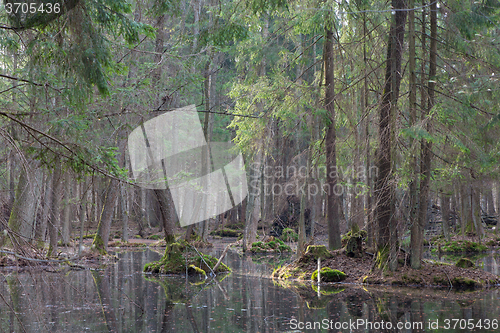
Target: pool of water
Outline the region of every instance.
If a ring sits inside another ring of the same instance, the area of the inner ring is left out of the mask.
[[[289,257],[251,257],[229,252],[225,261],[234,271],[230,274],[205,281],[168,276],[156,277],[142,273],[143,264],[160,258],[160,253],[148,250],[116,253],[121,259],[101,271],[71,270],[64,273],[39,272],[3,273],[0,285],[0,331],[5,332],[255,332],[466,332],[500,332],[495,324],[500,318],[500,293],[497,289],[471,293],[458,293],[447,290],[425,289],[364,288],[360,286],[344,285],[331,288],[321,287],[319,291],[309,284],[284,286],[276,285],[269,277],[274,266],[290,261]],[[494,254],[492,259],[487,259],[486,267],[495,267],[498,258]],[[211,253],[219,256],[223,248],[215,248]]]

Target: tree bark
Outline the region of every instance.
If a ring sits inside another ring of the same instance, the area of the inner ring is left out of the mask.
[[[122,218],[122,237],[121,237],[124,242],[128,242],[129,236],[128,232],[129,216],[128,196],[128,192],[126,188],[125,189],[125,184],[122,182],[120,185],[120,206]]]
[[[366,246],[371,249],[374,245],[375,233],[372,197],[372,180],[371,169],[370,134],[369,127],[371,121],[368,107],[369,101],[368,78],[367,67],[368,69],[368,62],[366,46],[366,38],[363,47],[363,58],[364,62],[363,75],[364,75],[363,82],[362,105],[362,109],[365,114],[365,129],[366,151],[365,150],[366,158],[366,166],[365,171],[366,183],[368,190],[368,192],[365,197],[367,220],[366,218],[367,235]],[[366,15],[366,11],[363,15],[363,35],[367,36]]]
[[[411,249],[419,247],[420,242],[422,242],[422,229],[417,218],[418,196],[417,190],[418,188],[418,184],[417,153],[416,140],[410,137],[410,170],[412,177],[412,179],[409,185],[409,214],[411,229]],[[409,5],[409,61],[409,66],[410,78],[409,82],[410,90],[409,88],[410,127],[414,127],[417,122],[417,104],[416,95],[417,91],[416,78],[416,61],[415,38],[415,21],[414,0],[410,0]],[[415,255],[415,268],[420,268],[420,260],[417,251],[412,251]]]
[[[484,191],[486,198],[487,206],[487,210],[488,215],[493,216],[497,213],[496,212],[493,199],[493,189],[492,185],[493,185],[491,181],[487,181],[489,182],[484,182],[484,186],[482,187],[486,190]]]
[[[48,224],[50,242],[49,247],[47,254],[48,258],[53,255],[57,252],[58,230],[60,222],[60,206],[61,194],[60,196],[61,188],[61,164],[59,156],[56,156],[54,164],[52,179],[52,193],[49,226]]]
[[[248,201],[243,207],[246,214],[245,221],[246,221],[245,226],[243,241],[243,247],[244,251],[249,250],[256,239],[257,227],[261,212],[260,205],[259,195],[263,195],[262,193],[255,193],[255,191],[260,192],[260,182],[262,181],[262,177],[260,177],[263,171],[261,167],[256,176],[257,176],[253,182],[255,186],[250,192],[247,197]],[[261,143],[260,146],[260,151],[256,153],[258,154],[255,161],[256,165],[261,166],[262,159],[263,153],[263,148]],[[255,177],[255,174],[251,174],[250,178]]]
[[[411,263],[412,267],[417,269],[421,267],[422,250],[423,235],[424,227],[427,221],[427,213],[430,187],[431,167],[431,149],[432,143],[423,138],[421,141],[421,180],[419,196],[418,227],[418,233],[415,244],[412,243],[412,250]],[[430,4],[430,23],[431,27],[430,50],[429,65],[428,94],[428,103],[427,108],[422,115],[422,120],[428,133],[430,133],[431,129],[430,119],[427,118],[435,103],[435,89],[436,71],[437,49],[437,4],[435,1]]]
[[[70,224],[71,202],[70,204],[71,198],[71,181],[70,172],[71,171],[67,170],[65,176],[65,190],[64,195],[65,199],[65,203],[63,211],[62,232],[62,245],[68,246],[70,242]]]
[[[450,212],[450,195],[444,191],[442,191],[441,194],[441,212],[442,218],[443,234],[446,240],[446,241],[450,241],[450,228],[449,224]]]
[[[338,181],[338,177],[336,161],[336,117],[334,105],[335,92],[334,70],[333,32],[331,27],[325,27],[324,57],[325,83],[325,106],[329,119],[329,123],[327,129],[325,145],[326,145],[327,185],[328,190],[327,195],[327,215],[328,237],[328,245],[331,250],[337,249],[341,247],[340,227],[339,208],[338,197],[335,192]]]
[[[174,204],[172,200],[168,195],[171,192],[167,189],[165,190],[155,189],[153,191],[157,201],[159,204],[162,222],[165,238],[166,244],[173,243],[175,240],[174,230],[175,226],[175,221],[172,217],[176,215]]]
[[[93,249],[104,255],[107,254],[110,231],[115,206],[118,195],[119,189],[119,182],[114,179],[110,179],[106,192],[104,200],[104,204],[102,212],[99,221],[96,234],[92,244]]]
[[[34,172],[31,172],[32,177],[28,178],[27,170],[22,165],[18,183],[16,190],[15,199],[8,222],[10,241],[16,251],[20,251],[31,239],[34,228],[34,213],[36,205],[37,196],[35,191],[37,186],[36,177]]]
[[[481,240],[484,236],[484,229],[482,223],[481,214],[480,197],[480,193],[479,189],[476,185],[475,187],[471,189],[471,207],[472,219],[476,235],[477,235],[479,239],[479,243]]]
[[[395,188],[393,182],[393,143],[395,128],[395,124],[394,120],[399,93],[399,89],[401,78],[401,65],[405,23],[407,14],[404,0],[392,0],[392,8],[398,10],[394,13],[391,25],[387,50],[387,58],[386,67],[385,84],[382,101],[380,108],[378,168],[380,173],[376,183],[377,205],[377,216],[379,232],[379,238],[378,245],[379,253],[377,259],[380,267],[385,267],[389,262],[389,268],[394,271],[397,265],[396,254],[396,231],[397,224],[394,215],[394,194]]]
[[[42,219],[37,223],[35,231],[35,239],[37,242],[37,247],[42,248],[44,247],[44,243],[46,238],[46,234],[49,217],[52,195],[52,174],[48,173],[45,178],[45,189],[44,193],[43,204]]]

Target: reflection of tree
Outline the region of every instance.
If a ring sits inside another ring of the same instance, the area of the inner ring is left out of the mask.
[[[178,277],[174,278],[164,277],[161,278],[155,277],[146,278],[146,280],[159,284],[163,288],[165,296],[165,310],[162,319],[161,332],[173,332],[173,327],[172,326],[174,319],[173,317],[175,304],[184,303],[187,315],[193,330],[195,333],[199,332],[198,326],[192,312],[191,299],[196,295],[203,291],[213,287],[214,285],[218,285],[227,275],[220,274],[212,280],[200,281],[198,277],[189,277],[185,284],[179,282]],[[208,327],[208,316],[205,325],[201,325],[204,327]],[[204,304],[211,303],[209,302],[204,302]]]
[[[172,318],[173,310],[175,306],[174,302],[173,304],[168,298],[165,301],[165,309],[162,318],[161,333],[165,333],[173,331],[171,324],[173,322]]]
[[[92,271],[92,274],[96,287],[101,304],[102,309],[108,330],[111,332],[118,332],[118,327],[114,309],[110,292],[109,282],[107,278],[103,278],[97,271]]]
[[[191,303],[189,301],[185,303],[185,306],[188,317],[189,320],[193,329],[193,332],[197,333],[199,332],[196,322],[192,313]]]
[[[12,332],[16,331],[14,327],[15,320],[16,318],[23,332],[26,332],[25,328],[23,324],[23,318],[19,316],[21,315],[20,295],[22,292],[19,285],[18,281],[17,276],[7,276],[6,279],[9,287],[9,291],[11,302],[7,302],[7,301],[2,294],[1,298],[10,309],[10,331]]]

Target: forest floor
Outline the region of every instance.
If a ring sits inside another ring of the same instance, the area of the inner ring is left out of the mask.
[[[321,267],[327,267],[341,271],[347,275],[343,283],[398,286],[431,287],[452,287],[456,289],[477,289],[485,287],[500,286],[500,277],[479,268],[461,268],[454,265],[426,260],[423,261],[421,269],[412,269],[409,265],[409,260],[405,261],[405,256],[398,257],[399,265],[397,270],[393,272],[377,268],[373,256],[365,252],[361,258],[354,258],[347,256],[344,249],[332,251],[332,258],[321,260]],[[312,274],[317,268],[317,261],[303,256],[290,264],[279,268],[273,273],[273,277],[279,279],[294,279],[300,281],[310,280]]]

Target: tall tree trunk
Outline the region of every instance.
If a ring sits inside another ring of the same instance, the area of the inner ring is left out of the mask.
[[[416,238],[416,244],[412,244],[412,249],[411,264],[413,268],[420,268],[421,264],[423,240],[423,233],[427,218],[427,211],[429,198],[431,169],[431,142],[425,139],[421,139],[421,178],[419,197],[418,226],[418,234]],[[430,119],[426,119],[435,103],[434,93],[436,76],[437,40],[437,4],[435,1],[430,4],[430,19],[431,29],[429,67],[428,92],[428,104],[426,109],[422,116],[422,120],[425,125],[426,130],[430,133],[431,127]]]
[[[175,229],[175,221],[172,217],[176,215],[174,204],[172,200],[167,197],[170,191],[166,190],[155,189],[153,190],[160,207],[160,210],[163,228],[164,230],[165,240],[167,244],[175,242],[174,227]]]
[[[476,235],[477,235],[479,239],[479,243],[481,240],[484,236],[484,229],[482,223],[481,215],[480,196],[480,192],[478,187],[477,185],[472,188],[471,195],[471,209],[472,219]]]
[[[366,205],[367,221],[366,219],[367,227],[367,237],[366,244],[368,248],[372,248],[374,245],[375,233],[372,199],[372,184],[371,169],[370,134],[369,127],[371,121],[368,107],[369,103],[368,76],[367,70],[368,66],[368,62],[366,46],[366,38],[363,44],[363,57],[364,61],[363,74],[364,75],[363,82],[362,105],[362,109],[365,114],[365,129],[366,151],[365,150],[366,158],[366,166],[365,171],[366,183],[368,190],[365,201]],[[366,15],[366,11],[363,15],[363,35],[367,36]]]
[[[213,100],[214,96],[214,85],[212,73],[214,67],[212,63],[216,57],[211,53],[213,53],[210,48],[208,52],[209,59],[206,64],[205,69],[204,91],[205,103],[205,109],[203,129],[204,136],[207,143],[210,144],[212,135],[213,113],[211,113],[214,102]],[[208,175],[211,163],[210,149],[202,151],[202,160],[206,162],[202,166],[206,169],[201,172]],[[209,218],[199,224],[199,231],[202,241],[206,241],[208,235],[209,223]]]
[[[495,216],[496,212],[493,199],[493,185],[491,181],[487,181],[489,182],[484,182],[484,186],[483,186],[487,204],[487,214],[491,216]]]
[[[128,196],[128,192],[126,188],[125,189],[125,184],[122,182],[120,185],[120,205],[122,220],[122,237],[121,237],[124,242],[128,242],[129,236],[128,232],[129,216]]]
[[[22,251],[23,247],[31,240],[34,229],[34,212],[36,207],[37,193],[37,180],[34,172],[30,172],[31,177],[28,176],[26,168],[22,165],[18,183],[16,190],[15,199],[8,222],[10,242],[16,251]]]
[[[333,31],[331,27],[325,27],[324,57],[325,85],[325,106],[329,119],[329,123],[327,129],[325,145],[326,145],[327,184],[328,189],[327,196],[327,215],[328,237],[328,245],[331,250],[337,249],[341,247],[340,222],[338,196],[335,192],[338,181],[338,177],[336,161],[336,125],[334,101],[335,96],[334,83],[334,70]]]
[[[471,218],[470,201],[471,197],[470,188],[467,184],[462,184],[461,187],[460,197],[461,205],[460,213],[461,219],[461,233],[464,237],[467,232],[471,231]]]
[[[412,177],[412,179],[409,185],[409,213],[411,229],[411,248],[418,248],[422,240],[422,228],[419,223],[417,218],[418,196],[417,192],[418,184],[417,153],[416,140],[410,137],[410,170]],[[410,87],[409,91],[410,127],[414,127],[417,122],[417,104],[416,95],[417,91],[416,78],[416,58],[415,35],[415,19],[414,0],[410,0],[409,5],[409,10],[409,66],[410,78],[409,83]],[[420,267],[420,259],[416,250],[411,252],[416,256],[410,260],[412,264],[416,268]]]
[[[262,190],[260,184],[262,180],[262,169],[263,149],[262,144],[259,144],[260,149],[258,151],[254,162],[261,167],[259,170],[253,174],[250,175],[250,179],[254,179],[251,183],[252,190],[248,194],[247,199],[242,204],[242,211],[246,213],[245,220],[246,221],[245,225],[243,241],[243,247],[244,251],[249,250],[256,239],[257,227],[261,212],[259,195],[263,195],[262,193],[258,193]]]
[[[441,210],[442,220],[443,232],[444,236],[447,241],[450,241],[450,228],[449,224],[450,212],[450,196],[447,192],[442,190],[441,193]]]
[[[50,212],[52,193],[52,173],[47,173],[45,180],[45,187],[43,203],[42,219],[37,223],[35,231],[35,239],[37,242],[37,247],[43,248],[46,238],[46,234],[47,228]]]
[[[84,224],[85,224],[87,208],[88,187],[87,184],[88,184],[87,177],[85,177],[83,182],[81,185],[81,189],[80,194],[81,192],[79,217],[80,223],[79,237],[78,256],[80,256],[83,248]]]
[[[70,224],[71,202],[71,179],[70,172],[71,171],[67,170],[65,176],[65,189],[64,196],[65,200],[63,212],[62,227],[62,244],[66,246],[70,244]]]
[[[395,121],[394,121],[399,93],[399,89],[401,78],[401,64],[404,35],[405,22],[407,13],[404,0],[392,0],[392,6],[396,11],[392,19],[387,50],[387,58],[386,67],[385,84],[382,101],[380,108],[379,143],[378,163],[379,175],[376,185],[377,199],[377,214],[379,233],[378,249],[379,251],[377,260],[380,267],[384,267],[389,263],[390,270],[395,270],[397,266],[396,249],[396,238],[397,224],[394,215],[394,195],[395,187],[393,183],[393,141],[395,130]]]
[[[309,197],[310,193],[309,188],[310,168],[311,164],[311,157],[312,145],[309,146],[307,153],[307,172],[305,178],[304,192],[302,191],[300,199],[300,203],[299,226],[299,235],[297,252],[299,255],[305,252],[306,235],[305,218],[305,210],[308,205]]]
[[[49,235],[50,241],[48,250],[47,255],[49,257],[57,253],[58,230],[60,223],[60,217],[61,185],[62,185],[61,178],[61,164],[59,156],[56,156],[54,164],[52,179],[52,193],[50,213],[50,219],[48,227],[49,231]]]
[[[104,199],[104,203],[101,215],[99,221],[96,234],[92,244],[93,249],[104,255],[107,254],[110,231],[115,206],[118,195],[119,189],[119,182],[114,179],[110,179],[107,187]]]

